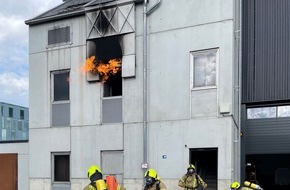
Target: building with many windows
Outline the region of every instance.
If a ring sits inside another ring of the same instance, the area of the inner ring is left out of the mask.
[[[10,104],[0,102],[0,110],[1,108],[0,115],[1,118],[0,123],[1,128],[0,133],[0,141],[2,142],[23,141],[28,141],[29,131],[29,122],[29,112],[28,108]]]
[[[0,102],[0,166],[1,170],[0,175],[0,182],[1,188],[14,190],[23,188],[28,190],[28,155],[29,123],[29,109],[26,107]]]
[[[193,0],[189,1],[155,0],[66,0],[60,5],[26,22],[29,27],[30,92],[30,107],[29,164],[29,189],[74,190],[81,189],[89,182],[86,175],[87,168],[93,164],[100,165],[104,173],[117,175],[118,180],[129,190],[142,188],[144,171],[148,168],[155,168],[169,189],[177,189],[177,182],[184,173],[188,164],[195,164],[197,171],[208,184],[208,190],[221,190],[228,189],[231,182],[248,180],[252,171],[262,187],[273,190],[289,189],[290,185],[290,127],[289,44],[289,28],[290,5],[288,0],[246,0],[242,1],[218,0]]]
[[[129,190],[142,188],[144,171],[148,168],[155,168],[169,189],[176,189],[179,178],[184,174],[189,163],[195,164],[199,173],[208,183],[208,189],[227,189],[232,181],[239,179],[240,161],[236,155],[239,151],[239,61],[240,57],[239,18],[240,14],[239,1],[219,0],[186,1],[158,0],[147,1],[125,0],[67,0],[62,4],[36,17],[26,21],[29,26],[30,93],[30,105],[29,166],[29,190],[44,189],[67,189],[74,190],[81,189],[88,183],[87,174],[88,167],[93,164],[99,164],[105,174],[113,174]]]

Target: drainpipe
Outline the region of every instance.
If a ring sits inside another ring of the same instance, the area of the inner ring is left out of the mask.
[[[238,6],[239,16],[239,35],[238,54],[238,59],[239,65],[238,63],[239,71],[239,80],[238,78],[239,84],[239,111],[238,115],[239,121],[238,119],[239,124],[238,139],[239,143],[238,144],[238,179],[241,179],[241,100],[242,82],[242,0],[239,0]]]
[[[148,1],[146,0],[144,0],[143,5],[143,164],[147,164],[145,165],[147,166],[148,162],[147,157],[148,159],[148,148],[147,146],[148,142],[148,138],[147,113],[148,112],[147,109],[147,16],[148,16],[152,13],[160,6],[161,2],[161,0],[157,0],[159,1],[148,11],[147,10]],[[142,168],[147,171],[147,167],[144,167]]]
[[[147,151],[148,153],[147,142],[148,131],[147,122],[147,0],[144,0],[143,7],[143,164],[147,164]],[[144,171],[145,170],[147,169],[146,166],[143,166]]]
[[[234,139],[235,145],[235,150],[234,171],[234,180],[241,181],[241,103],[242,73],[242,34],[241,30],[242,24],[242,0],[238,0],[240,1],[236,1],[235,10],[235,33],[236,47],[235,45],[236,51],[236,59],[238,63],[238,82],[236,90],[238,91],[238,99],[237,103],[238,107],[238,114],[237,119],[238,117],[237,126],[237,133],[239,133],[235,135],[235,141]]]

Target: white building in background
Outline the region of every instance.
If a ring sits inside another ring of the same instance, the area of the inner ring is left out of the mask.
[[[189,163],[195,164],[199,173],[209,185],[209,189],[227,190],[232,180],[239,180],[239,105],[239,74],[239,1],[221,0],[211,1],[207,0],[183,1],[161,0],[140,1],[126,0],[67,0],[63,4],[25,22],[29,27],[30,93],[30,106],[29,163],[29,190],[47,189],[58,190],[63,189],[80,190],[89,182],[86,175],[88,167],[93,164],[99,165],[105,174],[115,174],[120,182],[129,190],[142,189],[144,169],[154,167],[169,189],[177,189],[178,180],[184,174]],[[104,78],[96,70],[84,72],[83,67],[87,59],[95,56],[99,64],[104,63],[108,65],[110,59],[118,59],[122,68],[103,83]]]
[[[18,189],[29,189],[28,170],[28,163],[29,161],[28,156],[29,152],[28,148],[29,128],[29,108],[11,104],[0,102],[0,166],[1,170],[0,175],[0,183],[1,189],[17,190]]]

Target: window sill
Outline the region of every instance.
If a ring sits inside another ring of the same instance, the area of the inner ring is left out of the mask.
[[[191,91],[195,91],[204,90],[217,89],[217,86],[205,86],[201,87],[195,87],[191,89]]]

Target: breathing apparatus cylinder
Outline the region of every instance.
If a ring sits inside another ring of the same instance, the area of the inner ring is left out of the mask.
[[[102,179],[98,180],[97,179],[96,184],[97,190],[106,190],[107,188],[107,186],[104,180]]]
[[[248,181],[245,181],[244,184],[247,188],[248,187],[252,188],[256,190],[262,190],[262,189],[259,185],[252,183]]]

